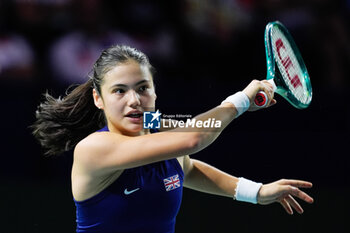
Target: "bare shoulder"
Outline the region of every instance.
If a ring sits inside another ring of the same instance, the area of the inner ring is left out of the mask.
[[[127,137],[120,134],[115,133],[107,131],[103,131],[105,132],[95,132],[89,135],[82,140],[77,144],[81,144],[84,145],[86,144],[94,146],[105,145],[105,143],[109,143],[115,140],[115,139]]]
[[[76,146],[74,152],[74,160],[72,170],[72,189],[73,195],[76,200],[84,200],[95,195],[105,188],[120,176],[122,170],[116,169],[112,170],[105,167],[101,161],[105,160],[104,156],[109,153],[108,149],[118,136],[108,132],[97,132],[99,133],[94,133],[81,140]]]
[[[74,150],[74,160],[80,164],[87,166],[93,166],[98,165],[99,161],[105,156],[108,155],[111,148],[115,146],[118,142],[122,140],[123,136],[114,133],[106,132],[97,132],[91,134],[79,142],[76,146]]]
[[[93,151],[96,150],[101,151],[110,149],[110,146],[115,146],[125,141],[130,138],[130,137],[115,133],[109,132],[96,132],[89,135],[77,144],[75,149],[78,151],[82,150],[86,152],[87,151],[88,153],[91,149]]]
[[[100,150],[104,148],[108,143],[110,136],[108,132],[99,132],[97,133],[93,133],[89,135],[80,141],[76,146],[74,151],[74,155],[78,157],[83,154],[84,156]]]

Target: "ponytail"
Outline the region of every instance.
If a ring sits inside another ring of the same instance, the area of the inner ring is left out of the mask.
[[[45,150],[45,155],[54,155],[61,154],[74,148],[78,142],[93,132],[101,128],[106,124],[103,112],[95,106],[92,94],[93,86],[92,78],[87,82],[78,86],[69,93],[67,92],[63,98],[60,97],[56,99],[46,92],[44,95],[46,100],[38,106],[36,113],[36,122],[31,127],[33,130],[33,134]]]

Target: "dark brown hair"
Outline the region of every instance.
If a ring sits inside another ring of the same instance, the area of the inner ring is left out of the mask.
[[[45,155],[50,155],[61,154],[66,151],[73,149],[78,142],[90,134],[103,127],[106,123],[103,111],[98,109],[94,104],[92,93],[93,87],[101,96],[101,86],[104,80],[104,75],[111,69],[117,65],[122,64],[131,59],[136,61],[141,65],[147,66],[153,75],[154,70],[145,54],[138,50],[124,45],[116,45],[104,50],[99,57],[93,67],[92,74],[87,82],[78,86],[72,90],[68,88],[64,97],[55,98],[46,92],[44,95],[45,99],[38,107],[36,113],[36,122],[31,126],[33,134],[45,150]]]

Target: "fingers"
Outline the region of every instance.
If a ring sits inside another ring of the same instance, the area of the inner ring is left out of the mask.
[[[282,199],[280,202],[280,203],[286,211],[288,214],[292,215],[293,213],[293,211],[290,205],[287,201],[288,200]]]
[[[266,80],[262,80],[261,83],[263,84],[263,88],[267,89],[263,91],[265,91],[270,94],[274,94],[272,93],[274,92],[272,84],[270,83]]]
[[[281,180],[276,183],[278,183],[283,186],[280,188],[282,189],[284,194],[282,195],[289,195],[289,194],[299,198],[300,199],[308,203],[313,203],[314,201],[312,197],[311,197],[307,194],[299,189],[298,187],[306,188],[310,188],[312,187],[312,183],[306,181],[296,180]]]
[[[276,104],[278,102],[274,99],[271,100],[269,105],[266,106],[269,107],[270,107]]]
[[[289,193],[294,196],[295,196],[304,201],[309,203],[313,203],[314,202],[313,198],[309,196],[309,195],[295,187],[291,186],[289,186]]]
[[[290,195],[289,195],[285,198],[286,200],[291,206],[293,208],[300,214],[302,214],[304,211],[297,201]]]
[[[268,101],[267,106],[271,106],[274,104],[271,105],[271,101],[272,101],[274,96],[274,92],[272,84],[271,84],[266,80],[262,80],[261,82],[262,86],[261,87],[262,91],[264,91],[267,95],[268,97]]]
[[[314,185],[310,182],[301,180],[287,179],[283,179],[277,182],[282,185],[289,185],[300,188],[310,188]]]
[[[300,214],[302,214],[304,211],[297,201],[290,195],[287,195],[286,197],[279,201],[280,203],[286,211],[287,213],[292,215],[293,213],[293,209],[294,209]]]
[[[295,200],[295,196],[296,197],[308,203],[312,203],[314,202],[313,198],[306,193],[300,190],[299,188],[311,188],[313,183],[309,182],[300,180],[291,180],[284,179],[265,185],[260,189],[265,192],[260,195],[265,197],[265,202],[260,202],[267,204],[278,201],[281,204],[288,214],[293,214],[293,209],[301,215],[304,211],[300,204]],[[263,190],[264,187],[267,190]],[[266,200],[271,200],[267,202]]]
[[[276,104],[276,100],[273,99],[274,95],[274,89],[271,83],[270,83],[266,80],[261,81],[255,80],[253,80],[243,91],[248,97],[250,99],[251,103],[253,103],[255,99],[257,94],[259,91],[263,91],[267,96],[267,103],[265,108],[273,105]],[[249,110],[250,111],[255,111],[262,108],[255,106],[257,105],[252,104]]]

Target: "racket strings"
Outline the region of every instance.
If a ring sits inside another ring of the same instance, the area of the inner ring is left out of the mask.
[[[275,59],[279,70],[284,81],[293,95],[301,102],[305,104],[309,102],[311,97],[303,80],[304,79],[304,75],[303,71],[300,66],[299,62],[290,44],[282,31],[277,27],[273,27],[271,32],[272,42],[273,51],[275,55]],[[280,48],[283,47],[283,49]]]

